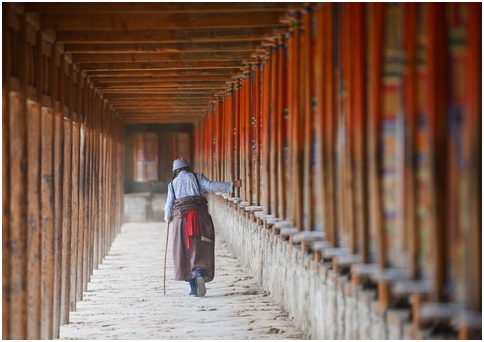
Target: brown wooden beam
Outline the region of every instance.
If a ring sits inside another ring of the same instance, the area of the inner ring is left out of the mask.
[[[154,95],[167,94],[176,95],[178,94],[183,95],[187,95],[192,94],[195,96],[196,94],[205,95],[213,94],[217,91],[223,89],[220,87],[200,87],[190,86],[186,87],[176,86],[174,87],[169,87],[158,89],[126,90],[127,89],[122,90],[118,89],[118,90],[105,89],[99,88],[98,92],[104,95],[105,99],[106,98],[112,95],[106,95],[107,94],[118,94],[121,98],[125,98],[126,94],[131,95]]]
[[[79,43],[69,44],[65,44],[64,48],[67,53],[78,53],[82,54],[89,53],[111,53],[115,54],[130,53],[154,53],[169,52],[173,53],[190,52],[199,52],[216,51],[220,52],[229,51],[235,52],[252,51],[257,50],[262,40],[262,36],[260,40],[230,41],[200,42],[167,42],[161,43],[157,42],[147,43],[89,43],[85,44]]]
[[[201,13],[206,12],[213,12],[217,13],[226,12],[259,12],[274,11],[285,12],[289,7],[298,6],[298,3],[260,3],[256,2],[248,3],[239,3],[229,2],[223,3],[219,2],[215,3],[206,2],[196,3],[170,3],[166,2],[154,3],[123,3],[119,2],[117,3],[27,3],[25,6],[25,12],[54,13],[97,13],[104,12],[106,13],[121,12],[141,14],[157,12],[168,13],[176,13],[180,12],[184,13],[191,12]]]
[[[276,11],[274,12],[256,12],[249,15],[240,15],[240,13],[180,13],[175,15],[168,13],[147,13],[139,14],[101,13],[97,12],[88,14],[84,13],[69,12],[60,14],[46,13],[40,15],[41,21],[41,26],[45,29],[52,29],[57,31],[76,30],[118,30],[122,29],[128,31],[135,30],[158,29],[210,28],[264,27],[265,26],[272,27],[280,22],[281,12]]]
[[[210,29],[204,28],[179,30],[181,29],[159,29],[147,28],[142,31],[129,31],[122,29],[114,29],[107,31],[94,30],[85,28],[81,30],[72,30],[56,31],[56,40],[60,43],[103,43],[107,42],[124,43],[144,43],[149,42],[160,43],[169,42],[173,43],[178,42],[210,42],[248,40],[259,40],[276,30],[285,26],[277,23],[271,26],[252,28],[230,28]]]
[[[158,113],[124,113],[119,115],[122,119],[135,118],[147,118],[154,119],[152,118],[163,119],[184,119],[189,118],[191,119],[202,118],[206,116],[206,111],[199,111],[197,112],[188,112],[170,113],[166,112],[157,114]]]
[[[117,111],[119,115],[123,117],[130,116],[151,115],[155,117],[162,116],[168,116],[166,117],[175,116],[183,116],[187,114],[203,115],[207,108],[202,108],[200,109],[188,109],[158,110],[154,110],[140,111],[136,110],[132,111]]]
[[[198,101],[195,103],[191,102],[188,100],[165,100],[163,101],[159,101],[151,103],[147,103],[143,105],[136,105],[135,101],[131,102],[127,102],[119,103],[109,101],[108,103],[115,108],[120,109],[133,108],[138,109],[145,108],[159,108],[168,105],[172,106],[176,105],[178,107],[190,107],[188,108],[197,107],[206,107],[208,103],[206,100],[202,101]]]
[[[194,69],[201,68],[205,69],[212,68],[232,68],[241,66],[241,62],[236,60],[224,60],[215,62],[211,61],[194,61],[150,62],[123,62],[101,63],[84,63],[82,66],[82,70],[99,70],[103,71],[116,70],[165,70],[188,69]]]
[[[197,75],[161,75],[140,77],[138,76],[128,76],[108,77],[99,77],[95,75],[89,77],[89,81],[98,85],[117,84],[121,85],[125,84],[130,85],[154,85],[166,83],[167,80],[171,80],[179,82],[196,81],[230,81],[230,75]]]
[[[188,98],[184,99],[175,99],[165,98],[167,99],[149,100],[144,99],[140,101],[131,100],[129,101],[108,101],[109,104],[115,106],[131,106],[133,105],[137,107],[145,107],[149,105],[162,105],[168,102],[172,102],[176,101],[179,104],[191,104],[198,105],[201,103],[206,103],[209,101],[206,99],[200,99],[196,101],[192,101]]]
[[[168,102],[162,105],[158,104],[141,106],[137,106],[134,104],[120,106],[116,106],[118,110],[118,112],[122,110],[141,110],[139,111],[148,110],[158,110],[162,109],[167,110],[178,109],[182,110],[189,109],[203,109],[207,108],[207,104],[193,104],[193,105],[187,102],[188,103],[178,104],[173,104]]]
[[[121,109],[117,108],[117,113],[122,116],[126,114],[134,113],[137,114],[149,114],[164,115],[165,113],[169,115],[173,114],[182,113],[200,113],[206,111],[207,107],[203,106],[191,108],[187,107],[180,107],[172,106],[166,109],[158,108],[139,109],[133,108],[123,108]]]
[[[203,81],[194,80],[190,81],[186,81],[170,82],[171,83],[165,82],[161,82],[157,84],[143,84],[145,83],[137,84],[130,83],[107,85],[103,84],[102,87],[103,89],[107,90],[137,89],[153,90],[173,87],[196,86],[196,85],[209,87],[216,86],[220,87],[225,85],[225,82],[221,81]]]
[[[250,59],[252,52],[242,51],[244,52],[230,51],[212,52],[207,51],[205,52],[167,52],[133,53],[103,53],[77,54],[73,56],[73,61],[81,65],[84,63],[100,63],[115,62],[119,63],[124,62],[136,63],[143,62],[158,62],[185,61],[189,62],[202,61],[226,61]]]
[[[90,78],[105,78],[128,77],[156,77],[187,76],[231,76],[239,71],[241,69],[236,67],[237,68],[224,68],[216,69],[218,68],[204,69],[200,68],[196,69],[170,70],[108,70],[104,71],[88,70],[83,71]]]
[[[152,98],[153,97],[137,97],[122,99],[119,98],[107,99],[110,104],[125,105],[129,105],[134,104],[140,107],[145,105],[158,104],[163,104],[169,101],[176,101],[179,103],[185,103],[192,104],[196,105],[200,103],[205,103],[212,98],[211,97],[207,99],[207,96],[191,96],[193,95],[181,96],[165,95]]]

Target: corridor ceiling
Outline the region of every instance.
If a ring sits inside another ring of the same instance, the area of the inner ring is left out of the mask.
[[[263,52],[269,39],[288,26],[283,20],[290,8],[302,5],[297,3],[114,3],[25,3],[26,13],[37,18],[43,30],[55,36],[56,42],[64,45],[64,51],[69,54],[77,70],[84,73],[90,83],[114,109],[127,124],[146,123],[193,122],[205,117],[211,101],[216,100],[215,95],[225,91],[236,76],[241,75],[244,67],[255,60],[254,55]]]

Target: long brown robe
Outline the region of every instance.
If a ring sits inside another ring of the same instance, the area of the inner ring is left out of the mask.
[[[200,268],[204,270],[204,277],[207,282],[213,280],[215,264],[214,259],[214,255],[215,233],[212,219],[208,211],[208,203],[204,196],[188,196],[175,201],[172,220],[173,230],[173,258],[175,273],[175,280],[183,280],[188,281],[194,278],[196,269]],[[193,210],[197,210],[201,236],[192,236],[191,239],[192,244],[191,249],[188,249],[186,243],[186,219],[188,212]]]

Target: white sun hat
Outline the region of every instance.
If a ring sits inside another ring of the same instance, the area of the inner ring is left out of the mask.
[[[183,168],[191,165],[182,157],[183,158],[181,158],[174,160],[173,165],[173,171]]]

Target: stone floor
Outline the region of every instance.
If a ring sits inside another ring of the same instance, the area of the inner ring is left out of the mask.
[[[250,275],[244,274],[239,262],[222,241],[217,240],[216,249],[216,272],[215,279],[207,285],[207,293],[205,297],[188,297],[188,283],[174,281],[170,242],[169,246],[167,266],[166,295],[163,294],[163,264],[167,224],[163,223],[127,223],[122,228],[121,234],[117,237],[104,261],[94,273],[83,300],[77,304],[77,311],[70,314],[70,324],[62,326],[60,332],[60,339],[81,339],[85,340],[100,339],[110,340],[115,339],[210,339],[305,339],[303,333],[294,327],[288,314],[280,306],[273,303],[268,295],[262,292]]]

